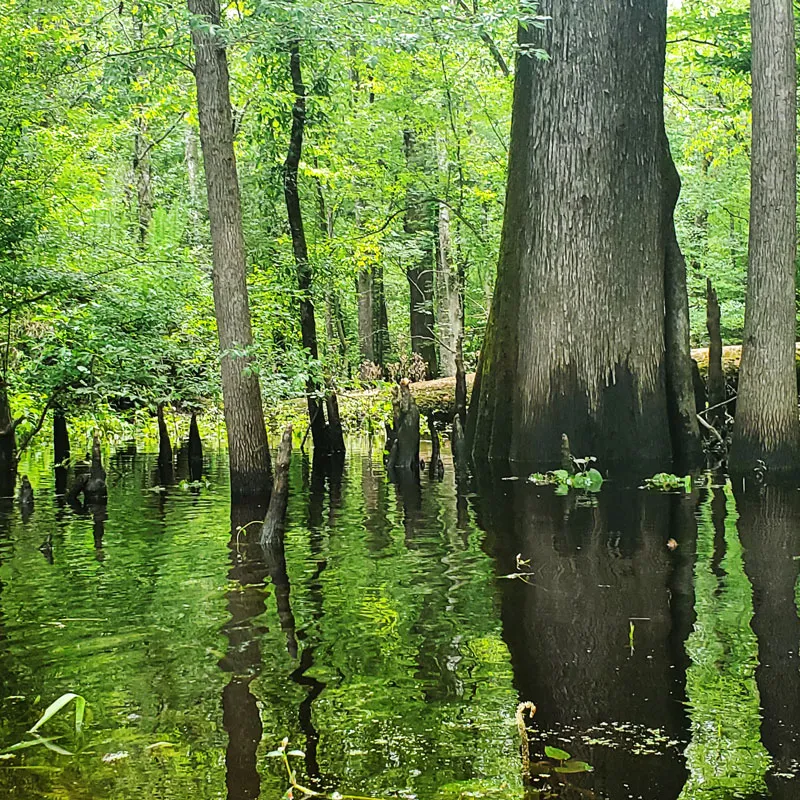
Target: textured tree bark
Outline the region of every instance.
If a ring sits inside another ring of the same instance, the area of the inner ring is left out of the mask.
[[[147,131],[146,121],[142,115],[138,115],[136,119],[136,131],[134,137],[134,144],[133,167],[137,191],[137,210],[138,236],[141,244],[145,243],[153,214],[152,173],[150,150],[146,137]]]
[[[296,266],[298,286],[300,293],[300,316],[302,343],[312,359],[316,361],[319,357],[314,306],[312,296],[312,274],[303,221],[298,180],[298,171],[302,151],[306,113],[306,91],[302,77],[299,40],[294,39],[289,45],[291,78],[295,99],[292,114],[292,124],[289,148],[284,166],[284,192]],[[321,388],[313,377],[309,377],[306,387],[309,418],[315,452],[320,455],[330,453],[330,445]]]
[[[461,310],[458,275],[453,259],[453,251],[451,237],[450,209],[445,203],[439,203],[436,260],[437,325],[439,352],[439,376],[452,376],[456,374],[456,357],[459,338],[461,334]]]
[[[711,281],[707,278],[706,287],[706,313],[707,329],[709,337],[709,351],[707,377],[708,397],[708,405],[711,410],[708,415],[708,421],[718,430],[724,424],[726,411],[722,404],[726,398],[725,380],[722,362],[723,346],[721,334],[721,316],[719,302]]]
[[[357,281],[358,324],[359,336],[359,349],[362,360],[375,363],[375,355],[374,340],[375,336],[374,325],[373,278],[371,270],[362,270],[358,272]]]
[[[667,137],[663,134],[662,169],[664,207],[663,232],[665,239],[665,338],[667,401],[673,454],[676,469],[682,473],[700,465],[703,460],[703,452],[697,417],[692,368],[686,262],[678,242],[674,222],[674,209],[679,196],[681,183],[672,158]]]
[[[476,417],[472,445],[474,459],[558,465],[562,432],[568,434],[576,452],[592,453],[606,466],[642,470],[667,466],[673,454],[667,405],[665,335],[665,285],[666,257],[663,92],[667,5],[659,0],[631,3],[542,0],[537,12],[549,19],[545,27],[520,31],[521,46],[543,47],[551,59],[519,58],[516,71],[506,208],[497,282],[473,396]]]
[[[271,487],[271,465],[258,376],[251,369],[251,358],[247,351],[253,343],[246,279],[246,266],[241,207],[233,140],[233,131],[227,62],[224,46],[212,31],[220,25],[219,0],[188,0],[189,12],[199,16],[213,27],[195,27],[192,32],[196,61],[195,72],[201,143],[204,161],[212,244],[214,300],[221,352],[222,386],[230,465],[231,494],[234,498],[267,496]]]
[[[388,316],[385,293],[383,264],[379,263],[373,266],[372,276],[373,286],[374,334],[374,362],[385,369],[386,360],[390,353],[390,336],[388,322]]]
[[[328,349],[336,348],[331,355],[338,356],[347,373],[350,374],[350,366],[347,355],[347,340],[344,317],[336,288],[332,287],[325,293],[326,305],[326,320]],[[315,177],[316,184],[319,216],[318,221],[321,234],[325,239],[332,240],[334,236],[334,219],[327,207],[323,186],[320,178]],[[318,165],[317,158],[314,163]]]
[[[438,376],[437,349],[434,333],[435,324],[434,309],[434,260],[433,207],[415,187],[412,179],[406,194],[406,209],[404,217],[404,231],[409,238],[409,247],[412,251],[411,264],[406,270],[410,291],[410,327],[412,352],[418,354],[427,364],[426,379]],[[415,131],[405,130],[403,135],[406,163],[409,172],[414,173],[423,169],[424,155],[417,143]]]
[[[752,138],[749,260],[744,333],[734,428],[728,467],[735,472],[751,471],[762,460],[770,473],[794,472],[800,470],[800,423],[798,416],[795,359],[796,305],[795,267],[796,249],[796,111],[796,63],[793,0],[753,0],[750,6],[752,42]]]

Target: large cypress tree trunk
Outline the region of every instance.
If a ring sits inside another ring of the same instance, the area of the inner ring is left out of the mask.
[[[404,232],[409,237],[410,263],[406,270],[410,291],[410,328],[412,352],[417,354],[426,362],[428,379],[438,376],[436,341],[434,335],[434,259],[433,206],[415,189],[413,179],[406,194],[406,209],[404,217]],[[423,155],[420,151],[414,131],[406,130],[403,135],[406,161],[409,172],[421,171]]]
[[[798,419],[795,355],[796,155],[796,59],[792,0],[753,0],[751,7],[752,51],[752,139],[749,262],[744,335],[733,437],[729,465],[735,472],[750,471],[762,460],[770,472],[786,472],[800,468],[800,423]]]
[[[545,27],[519,31],[522,47],[544,48],[550,60],[520,56],[516,76],[506,208],[496,287],[472,405],[476,418],[469,426],[475,459],[535,461],[542,465],[558,465],[562,433],[567,434],[575,452],[596,455],[604,465],[648,468],[669,463],[673,452],[667,402],[665,336],[665,290],[666,252],[671,232],[670,179],[665,172],[663,106],[666,6],[663,0],[638,0],[633,3],[542,0],[538,12],[548,19]]]
[[[234,497],[263,495],[269,492],[271,481],[271,466],[258,377],[252,370],[249,356],[240,354],[253,343],[246,280],[246,268],[241,206],[233,141],[233,130],[227,61],[224,47],[212,31],[220,25],[219,0],[188,0],[189,11],[210,23],[212,27],[195,27],[192,32],[196,61],[195,72],[201,143],[204,160],[212,243],[214,300],[221,352],[222,386],[230,465],[231,492]]]
[[[314,306],[312,296],[312,275],[303,221],[298,182],[298,170],[302,151],[306,112],[306,91],[302,77],[299,41],[293,40],[290,45],[290,71],[295,100],[292,113],[292,124],[289,148],[284,166],[284,191],[296,265],[298,285],[300,292],[300,316],[302,343],[312,359],[316,361],[319,357]],[[322,387],[310,376],[306,384],[308,410],[315,452],[319,455],[326,454],[330,451],[323,401],[320,397]]]

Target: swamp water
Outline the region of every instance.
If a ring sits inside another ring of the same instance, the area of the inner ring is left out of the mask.
[[[800,491],[777,489],[741,494],[721,486],[685,495],[662,495],[606,484],[597,498],[555,497],[550,489],[505,480],[478,482],[469,495],[457,492],[449,461],[442,483],[423,474],[419,487],[390,484],[378,450],[353,441],[342,472],[325,475],[296,454],[292,463],[285,549],[264,554],[256,544],[258,525],[235,531],[256,517],[252,508],[229,509],[225,453],[207,453],[207,486],[191,487],[180,456],[175,476],[159,476],[154,454],[119,453],[108,458],[108,509],[77,511],[55,499],[50,455],[36,452],[22,465],[37,491],[34,510],[24,518],[15,502],[0,504],[0,750],[22,740],[48,704],[65,692],[78,692],[89,702],[84,731],[76,735],[71,705],[39,730],[70,757],[39,746],[0,756],[0,798],[78,800],[182,800],[282,798],[290,785],[281,759],[270,754],[287,736],[299,784],[328,793],[442,800],[521,797],[520,742],[514,716],[520,699],[538,705],[531,732],[531,760],[543,760],[545,746],[560,748],[595,767],[591,774],[555,776],[556,761],[547,767],[553,797],[664,800],[800,797],[800,589]]]

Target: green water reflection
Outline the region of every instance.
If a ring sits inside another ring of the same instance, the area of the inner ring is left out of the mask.
[[[84,734],[76,737],[67,714],[48,723],[44,732],[76,756],[34,748],[0,761],[0,797],[15,800],[259,800],[284,797],[288,785],[279,760],[268,756],[284,737],[305,754],[295,759],[299,781],[317,791],[426,800],[465,800],[469,797],[521,798],[519,743],[513,713],[520,698],[539,705],[531,742],[533,759],[543,759],[545,745],[562,747],[596,768],[547,796],[647,800],[792,799],[800,766],[800,559],[800,494],[797,490],[733,495],[729,488],[666,496],[610,483],[590,502],[519,482],[492,480],[469,497],[456,489],[449,463],[443,483],[424,475],[419,483],[390,483],[377,450],[353,442],[345,464],[316,469],[298,453],[292,461],[285,543],[264,552],[257,542],[260,509],[229,505],[225,456],[207,447],[204,486],[189,485],[187,458],[179,452],[175,473],[161,474],[152,455],[121,451],[108,458],[108,509],[71,508],[54,496],[51,458],[35,452],[24,465],[37,492],[33,513],[25,516],[14,502],[0,503],[0,747],[21,740],[49,701],[70,690],[88,698],[90,714]],[[531,575],[512,580],[520,553]]]
[[[765,775],[770,766],[770,758],[761,740],[760,697],[755,675],[758,664],[758,642],[751,626],[753,615],[753,589],[745,570],[744,556],[737,526],[738,516],[732,491],[729,487],[710,491],[700,510],[697,537],[697,555],[695,569],[695,626],[685,646],[692,662],[687,672],[686,685],[691,723],[691,741],[686,750],[689,779],[681,795],[681,800],[694,800],[699,797],[718,798],[748,797],[766,792]]]
[[[12,504],[0,512],[0,743],[17,742],[49,701],[66,691],[77,691],[88,699],[92,716],[83,739],[77,739],[66,716],[48,723],[48,734],[62,734],[59,744],[78,753],[73,759],[37,747],[0,766],[0,796],[14,798],[163,798],[281,798],[287,786],[279,761],[266,755],[285,735],[307,755],[297,763],[301,780],[314,787],[380,795],[458,798],[463,790],[486,784],[511,797],[519,790],[518,742],[513,721],[517,698],[494,599],[493,562],[481,549],[482,534],[473,526],[448,477],[442,485],[423,478],[422,490],[402,492],[387,482],[379,456],[368,452],[350,457],[342,474],[319,475],[300,456],[293,461],[285,551],[263,555],[248,534],[234,530],[259,514],[255,509],[237,509],[232,532],[224,459],[210,453],[209,489],[181,488],[180,460],[174,485],[155,491],[160,479],[151,456],[130,455],[110,460],[108,514],[63,508],[53,496],[49,456],[40,453],[24,466],[38,494],[33,514],[24,522]]]

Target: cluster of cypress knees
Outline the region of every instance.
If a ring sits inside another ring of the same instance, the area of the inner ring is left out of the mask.
[[[412,395],[408,379],[403,379],[393,392],[393,423],[386,425],[385,461],[388,471],[401,470],[417,473],[426,467],[424,459],[420,458],[420,413]],[[444,466],[442,461],[439,437],[434,413],[430,412],[427,417],[432,446],[431,455],[428,467],[430,475],[441,480],[444,474]],[[454,416],[451,440],[455,469],[460,475],[466,467],[466,457],[463,428],[458,411]]]
[[[67,494],[67,499],[70,503],[79,501],[82,495],[86,504],[98,505],[105,504],[107,500],[106,472],[102,464],[101,445],[99,436],[95,434],[93,438],[91,464],[76,464],[75,479]],[[17,497],[20,505],[25,511],[33,508],[34,498],[33,488],[27,475],[22,475]]]

